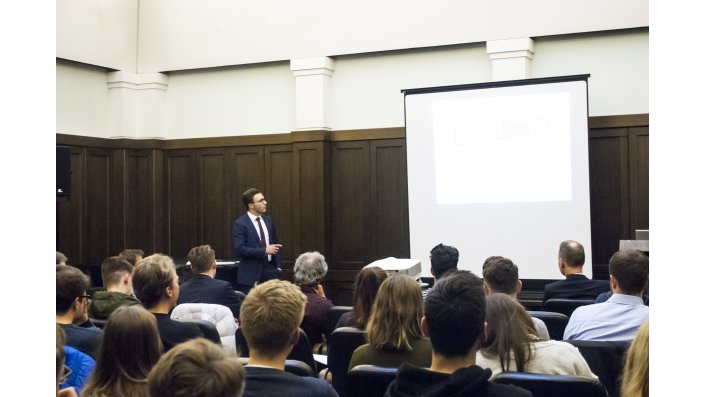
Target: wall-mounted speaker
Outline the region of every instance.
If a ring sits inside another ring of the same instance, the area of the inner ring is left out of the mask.
[[[68,147],[56,146],[56,193],[57,197],[66,197],[70,196],[71,178],[71,149]]]

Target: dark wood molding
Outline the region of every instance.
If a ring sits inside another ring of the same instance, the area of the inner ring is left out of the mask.
[[[594,116],[588,118],[588,125],[589,129],[613,128],[626,127],[649,126],[649,113],[645,114],[636,114],[612,116]]]
[[[392,127],[390,128],[367,129],[357,130],[341,130],[331,133],[331,141],[343,141],[366,140],[405,138],[405,127]]]

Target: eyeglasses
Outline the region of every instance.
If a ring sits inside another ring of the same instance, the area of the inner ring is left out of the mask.
[[[66,382],[71,375],[72,373],[71,369],[64,364],[61,377],[59,379],[59,384],[63,384],[66,383]]]
[[[86,294],[82,295],[76,297],[81,298],[88,300],[92,297],[91,296]]]

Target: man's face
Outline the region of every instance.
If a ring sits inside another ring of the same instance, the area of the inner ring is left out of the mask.
[[[84,292],[82,297],[77,298],[78,302],[74,316],[74,322],[76,322],[82,319],[85,314],[87,317],[87,310],[89,301],[88,300],[87,294]]]
[[[264,198],[263,194],[259,193],[253,197],[253,201],[250,206],[251,212],[252,212],[257,215],[261,215],[267,212],[267,202]]]

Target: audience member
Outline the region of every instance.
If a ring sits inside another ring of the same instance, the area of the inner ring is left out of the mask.
[[[144,255],[144,251],[140,249],[125,249],[118,255],[122,258],[126,260],[134,266],[143,259]]]
[[[311,377],[301,377],[284,371],[286,358],[298,341],[300,334],[300,325],[303,319],[306,302],[306,296],[291,282],[279,280],[271,280],[253,287],[245,298],[241,307],[241,328],[249,348],[249,363],[245,368],[246,376],[244,397],[265,396],[311,397],[324,396],[338,396],[330,384],[324,380]]]
[[[640,328],[635,338],[627,352],[621,384],[621,397],[648,397],[649,393],[649,319],[646,319]]]
[[[66,337],[65,333],[61,327],[57,324],[56,329],[56,383],[57,397],[77,397],[78,393],[73,385],[68,384],[69,379],[74,372],[66,365],[66,354],[65,349]],[[86,357],[90,357],[81,352]],[[73,349],[74,351],[78,352],[77,350]]]
[[[134,269],[133,276],[133,285],[135,293],[145,308],[155,315],[161,340],[165,351],[182,342],[198,337],[202,337],[203,333],[196,324],[172,320],[169,315],[170,310],[174,308],[178,300],[180,289],[174,263],[171,257],[161,254],[154,254],[141,260]]]
[[[596,298],[594,303],[600,303],[605,302],[610,298],[612,297],[613,293],[612,291],[608,291],[601,294]],[[642,296],[643,301],[646,306],[649,306],[649,300],[648,285],[644,290]]]
[[[127,261],[117,256],[106,258],[101,265],[101,271],[103,284],[106,290],[95,292],[88,308],[88,314],[90,318],[103,319],[107,319],[112,312],[117,308],[124,305],[137,305],[141,303],[133,295],[132,277],[133,265]]]
[[[371,313],[373,304],[381,284],[388,276],[386,272],[377,266],[373,266],[364,268],[359,272],[355,280],[353,288],[353,302],[352,311],[342,314],[335,328],[342,327],[354,327],[365,330],[368,319]]]
[[[152,369],[149,375],[148,385],[151,396],[188,397],[240,397],[243,392],[245,372],[235,353],[203,338],[197,338],[178,345],[162,356],[158,362]]]
[[[95,358],[96,349],[102,337],[102,331],[96,327],[82,327],[78,325],[87,315],[87,309],[89,296],[87,292],[90,286],[89,277],[73,266],[56,265],[56,323],[62,327],[66,334],[67,340],[66,344],[79,350]]]
[[[407,363],[402,364],[398,371],[396,378],[390,385],[385,396],[396,397],[416,396],[433,397],[449,397],[474,396],[478,397],[499,396],[510,396],[514,397],[531,396],[530,392],[514,386],[496,384],[488,381],[492,372],[475,365],[476,352],[484,336],[485,308],[485,298],[481,280],[469,271],[458,270],[439,280],[430,291],[424,303],[425,316],[420,324],[424,334],[430,337],[432,348],[432,360],[430,369],[423,368]]]
[[[644,288],[648,280],[649,268],[648,257],[639,251],[633,250],[622,250],[616,252],[611,258],[609,262],[610,283],[613,294],[606,302],[578,307],[572,314],[564,332],[564,340],[626,341],[632,341],[641,325],[649,317],[649,307],[644,305],[642,298]]]
[[[366,328],[369,342],[359,347],[353,352],[349,365],[349,370],[360,364],[367,364],[388,367],[398,367],[403,362],[409,362],[418,366],[427,367],[431,365],[431,342],[422,334],[420,322],[423,316],[423,303],[420,286],[414,279],[405,275],[395,274],[387,278],[381,285],[377,296]]]
[[[511,371],[558,375],[582,376],[597,378],[591,371],[587,363],[577,348],[566,342],[552,340],[540,341],[536,335],[536,331],[530,317],[521,304],[514,299],[502,293],[495,293],[486,298],[487,334],[486,339],[477,355],[476,360],[477,365],[493,370],[491,379],[504,372]]]
[[[99,348],[95,367],[93,372],[80,397],[124,396],[149,397],[147,382],[149,372],[159,359],[162,353],[162,345],[156,323],[155,317],[140,305],[117,307],[108,319],[104,329],[104,336]]]
[[[605,280],[592,280],[587,278],[583,273],[583,267],[585,260],[585,254],[583,246],[578,241],[568,240],[561,243],[559,249],[558,263],[559,269],[562,275],[566,276],[567,279],[547,284],[544,289],[543,303],[552,298],[583,299],[595,300],[598,295],[602,293],[610,290],[609,282]]]
[[[293,268],[294,276],[294,282],[301,290],[307,298],[304,317],[301,327],[305,332],[311,344],[314,345],[323,341],[323,336],[325,328],[326,313],[333,305],[332,301],[326,297],[323,287],[321,283],[327,272],[328,267],[324,257],[318,252],[307,252],[302,254],[297,258]]]
[[[240,306],[242,302],[242,298],[239,294],[235,292],[231,284],[227,281],[215,279],[217,268],[215,251],[208,245],[204,245],[192,248],[188,254],[188,259],[191,265],[193,276],[180,286],[180,292],[178,304],[185,303],[200,303],[217,304],[225,306],[229,308],[235,318],[239,318]]]
[[[510,259],[499,256],[491,256],[486,259],[483,265],[483,278],[484,288],[486,295],[490,295],[494,293],[502,293],[508,295],[513,299],[517,300],[517,294],[522,290],[522,283],[518,276],[518,268]],[[539,339],[544,341],[550,339],[547,327],[543,321],[535,317],[531,317],[537,332],[536,335]]]
[[[56,251],[56,265],[67,265],[68,259],[64,254],[58,251]]]
[[[441,244],[436,245],[430,252],[431,273],[436,281],[440,279],[451,271],[457,270],[457,265],[459,258],[459,251],[454,247]],[[422,297],[425,299],[430,289],[426,289],[422,291]]]

